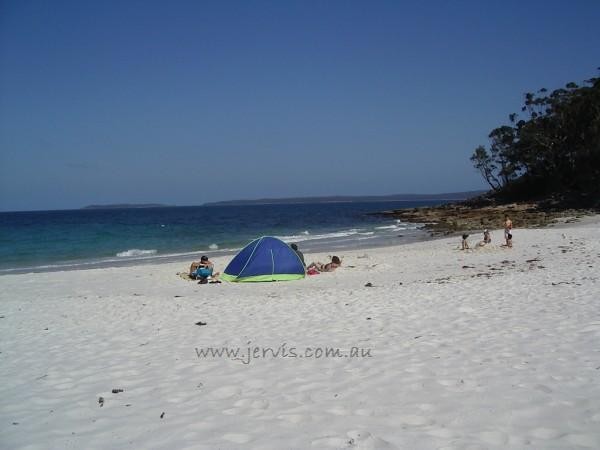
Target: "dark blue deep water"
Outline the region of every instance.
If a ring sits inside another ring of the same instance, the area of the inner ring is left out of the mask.
[[[110,265],[118,265],[160,260],[192,258],[203,252],[212,255],[234,252],[258,236],[270,235],[279,237],[287,242],[297,242],[303,251],[363,247],[401,243],[424,235],[415,225],[400,223],[394,219],[366,215],[372,212],[440,203],[441,202],[390,202],[222,206],[176,207],[124,209],[46,211],[0,213],[0,274],[30,271],[61,270]]]

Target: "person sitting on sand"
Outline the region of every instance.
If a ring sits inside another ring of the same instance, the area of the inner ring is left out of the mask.
[[[298,248],[297,244],[293,243],[290,246],[298,256],[300,259],[303,265],[306,266],[306,265],[303,254]]]
[[[491,243],[491,236],[488,230],[486,228],[483,233],[483,240],[478,243],[477,246],[478,247],[482,247],[486,245]]]
[[[207,256],[203,255],[199,262],[193,262],[190,267],[190,277],[194,279],[199,279],[201,284],[208,282],[208,278],[211,277],[216,280],[220,274],[219,272],[213,274],[214,268],[214,263],[209,260]]]
[[[333,272],[336,268],[340,267],[342,263],[340,258],[337,256],[332,256],[330,262],[325,264],[318,262],[314,262],[307,266],[307,270],[315,269],[319,272]]]
[[[486,230],[485,228],[483,235],[483,242],[484,244],[488,244],[491,243],[491,235],[487,228]]]
[[[466,250],[469,249],[469,245],[467,240],[469,236],[469,234],[463,234],[462,237],[462,250]]]

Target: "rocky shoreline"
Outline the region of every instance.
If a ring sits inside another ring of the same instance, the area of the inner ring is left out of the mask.
[[[538,203],[518,203],[483,206],[475,206],[462,202],[437,206],[385,211],[375,214],[387,217],[392,217],[405,222],[423,224],[422,228],[430,232],[431,236],[442,235],[450,235],[466,231],[479,232],[486,228],[495,229],[503,227],[505,215],[509,216],[513,222],[515,228],[541,228],[558,222],[569,223],[576,222],[584,216],[598,213],[591,209],[564,209],[560,210],[543,207]]]

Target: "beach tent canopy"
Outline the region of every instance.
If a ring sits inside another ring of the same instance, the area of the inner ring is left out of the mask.
[[[253,241],[241,250],[227,266],[221,278],[226,281],[247,282],[272,281],[281,281],[301,279],[305,277],[305,268],[295,251],[282,241],[273,237],[262,237]]]

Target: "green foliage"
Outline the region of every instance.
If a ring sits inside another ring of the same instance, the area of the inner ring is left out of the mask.
[[[522,117],[513,113],[509,117],[510,124],[495,129],[489,134],[490,142],[489,150],[482,146],[477,147],[471,157],[473,164],[496,193],[524,198],[530,192],[532,196],[562,194],[593,195],[600,192],[600,78],[592,78],[580,86],[572,82],[549,93],[545,88],[535,93],[527,93],[521,111]]]

